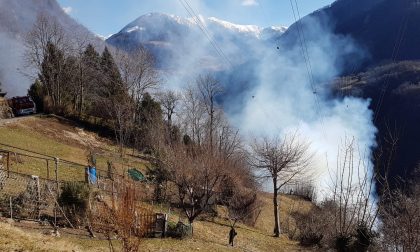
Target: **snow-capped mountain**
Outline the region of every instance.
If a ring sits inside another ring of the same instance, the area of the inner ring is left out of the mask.
[[[244,62],[243,53],[251,44],[260,43],[266,43],[273,39],[278,37],[288,29],[282,26],[274,26],[266,28],[262,28],[255,25],[240,25],[229,22],[213,17],[207,18],[200,16],[189,18],[183,18],[178,16],[159,13],[149,13],[138,18],[126,26],[119,32],[106,40],[107,43],[121,49],[129,51],[140,46],[144,46],[151,50],[157,58],[158,62],[161,67],[170,68],[174,59],[184,58],[188,55],[194,54],[195,55],[200,54],[202,62],[206,62],[209,68],[216,68],[221,67],[210,63],[220,62],[220,54],[224,54],[229,58],[234,58],[234,64],[239,64]]]

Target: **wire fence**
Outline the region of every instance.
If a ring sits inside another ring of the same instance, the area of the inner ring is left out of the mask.
[[[0,143],[0,215],[15,219],[42,221],[46,221],[56,228],[59,226],[67,226],[74,227],[74,220],[69,220],[59,202],[60,195],[64,184],[68,182],[74,182],[88,185],[90,189],[99,192],[102,198],[109,201],[116,200],[121,197],[124,192],[125,185],[128,181],[129,177],[124,170],[117,171],[113,165],[108,162],[108,168],[96,167],[96,173],[93,181],[88,166],[88,165],[54,157],[26,149]],[[133,189],[138,196],[135,200],[140,202],[144,200],[145,190],[149,187],[139,183]],[[158,220],[157,214],[150,214],[136,216],[142,222],[149,222],[154,223],[154,227]],[[146,232],[151,233],[155,228],[152,228]]]

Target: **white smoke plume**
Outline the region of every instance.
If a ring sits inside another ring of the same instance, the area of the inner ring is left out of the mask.
[[[366,53],[355,44],[351,38],[335,35],[330,32],[329,27],[322,24],[311,18],[305,18],[306,26],[310,24],[310,30],[305,30],[303,43],[289,48],[280,48],[277,53],[271,48],[267,48],[260,56],[260,61],[254,67],[257,76],[250,92],[253,98],[249,97],[238,114],[231,115],[234,122],[246,133],[261,135],[276,136],[297,130],[301,137],[311,143],[312,150],[315,154],[311,168],[315,173],[314,182],[318,187],[321,197],[330,194],[331,176],[343,160],[343,153],[339,152],[350,139],[354,139],[355,144],[354,158],[361,161],[363,165],[357,168],[361,172],[367,169],[370,176],[373,168],[372,161],[372,150],[375,146],[375,139],[376,129],[373,123],[373,113],[369,108],[370,101],[352,97],[347,97],[343,99],[336,99],[331,96],[331,84],[334,77],[341,73],[341,58],[352,53],[354,60],[361,60]],[[302,49],[308,52],[309,61],[305,61],[302,55]],[[360,175],[356,171],[353,176],[355,182]],[[314,79],[311,85],[310,76]]]
[[[369,177],[372,173],[372,150],[375,146],[376,129],[372,120],[373,113],[369,108],[370,101],[354,97],[334,98],[331,92],[331,81],[342,72],[343,56],[352,55],[354,61],[361,61],[368,53],[359,47],[351,38],[332,34],[327,22],[322,22],[306,17],[303,25],[311,29],[305,29],[305,43],[295,45],[287,48],[277,47],[276,43],[250,38],[239,47],[237,37],[222,36],[211,29],[213,37],[235,67],[218,74],[228,92],[222,102],[224,108],[233,124],[240,129],[244,138],[250,142],[254,136],[265,136],[278,137],[285,133],[298,131],[300,137],[311,143],[311,149],[314,154],[314,160],[310,169],[314,173],[313,182],[318,187],[320,199],[331,194],[331,177],[344,156],[340,151],[349,140],[354,139],[355,144],[354,159],[359,161],[364,165],[358,166],[360,172],[368,170]],[[177,57],[168,65],[175,66],[175,74],[168,77],[168,85],[179,87],[185,84],[187,80],[203,71],[209,71],[208,62],[208,53],[212,50],[209,40],[203,35],[198,39],[195,33],[190,38],[195,42],[187,45],[191,48],[188,54]],[[226,66],[225,60],[219,57],[216,66]],[[305,61],[301,50],[308,51],[309,62]],[[359,176],[356,171],[352,176]]]
[[[0,68],[1,70],[0,81],[2,84],[2,90],[8,93],[7,96],[10,97],[20,95],[27,95],[27,90],[32,81],[32,80],[27,74],[29,69],[25,68],[25,62],[23,57],[25,48],[21,42],[17,39],[13,38],[6,33],[0,32]]]

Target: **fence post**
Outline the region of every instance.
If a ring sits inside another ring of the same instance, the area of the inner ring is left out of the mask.
[[[10,219],[13,219],[13,207],[12,202],[12,198],[10,195],[9,199],[10,209]]]
[[[7,177],[10,178],[10,152],[7,152]]]
[[[34,181],[35,179],[37,190],[37,202],[36,206],[37,204],[38,219],[40,222],[41,218],[41,195],[40,184],[40,180],[39,176],[33,176]]]
[[[50,175],[49,164],[49,160],[47,159],[46,158],[47,170],[47,178],[49,181]]]
[[[56,232],[57,230],[57,202],[59,195],[58,175],[58,168],[59,158],[54,158],[55,164],[55,174],[56,192],[56,196],[54,212],[54,221]]]
[[[55,164],[55,178],[57,193],[57,197],[59,193],[58,186],[59,188],[58,177],[58,170],[59,158],[54,158]]]

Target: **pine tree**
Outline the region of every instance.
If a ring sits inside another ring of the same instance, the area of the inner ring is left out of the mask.
[[[30,96],[35,103],[38,112],[43,112],[44,110],[43,100],[44,96],[44,88],[42,84],[39,80],[40,79],[36,79],[36,81],[32,84],[28,90],[28,96]]]
[[[62,105],[62,79],[63,69],[65,62],[64,53],[60,50],[52,43],[48,43],[41,67],[41,71],[39,75],[39,78],[44,86],[45,93],[51,100],[53,107],[56,107]]]
[[[62,68],[62,72],[59,77],[61,78],[60,83],[62,83],[61,88],[62,98],[62,104],[65,109],[66,110],[62,112],[70,112],[72,113],[76,111],[77,107],[79,83],[78,66],[78,58],[73,56],[68,56],[65,60]]]
[[[81,115],[86,111],[91,114],[94,101],[95,94],[99,93],[98,90],[100,88],[101,78],[101,64],[100,66],[101,59],[99,53],[97,52],[92,44],[88,44],[82,56],[81,61],[80,76],[79,99],[78,105],[79,111],[79,115]]]
[[[154,100],[149,93],[145,93],[142,100],[140,104],[140,108],[138,108],[139,114],[136,118],[137,118],[136,124],[138,125],[137,140],[141,145],[139,147],[147,151],[153,151],[153,145],[159,141],[158,137],[162,137],[161,131],[163,126],[163,120],[162,111],[160,103]]]
[[[111,98],[117,98],[121,99],[127,91],[123,86],[123,82],[118,68],[112,56],[107,47],[106,47],[102,54],[101,59],[101,67],[103,79],[103,87],[101,87],[100,94],[101,97],[110,99]]]

